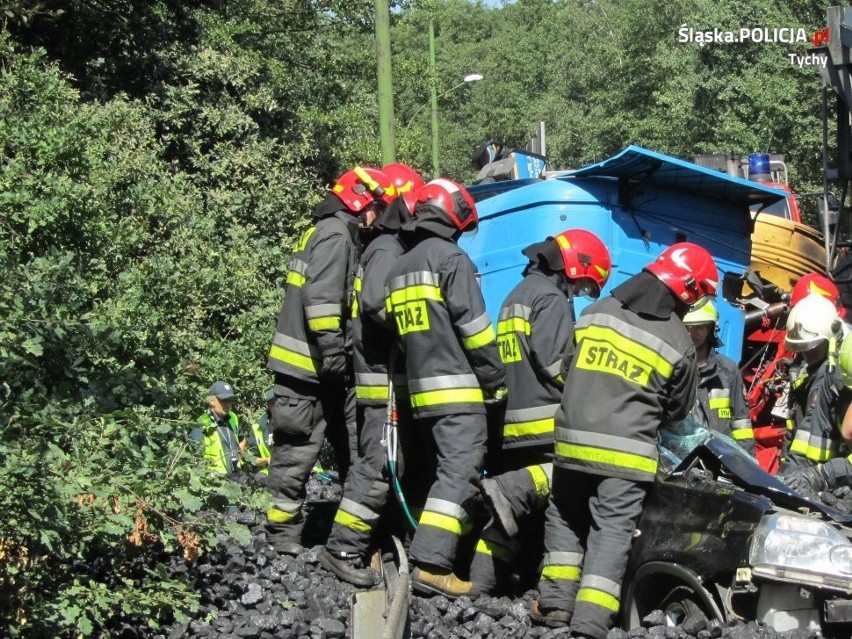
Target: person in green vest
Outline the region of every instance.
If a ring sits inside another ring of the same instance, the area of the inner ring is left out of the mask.
[[[274,389],[270,388],[265,392],[265,409],[257,421],[253,421],[245,433],[241,446],[244,450],[243,456],[245,465],[259,474],[268,475],[268,468],[271,455],[272,436],[269,426],[269,419],[275,398]]]
[[[240,469],[242,464],[238,417],[232,410],[235,394],[231,384],[223,381],[217,381],[209,388],[207,400],[208,410],[198,418],[198,426],[191,431],[190,438],[203,445],[203,453],[211,473],[230,474]]]

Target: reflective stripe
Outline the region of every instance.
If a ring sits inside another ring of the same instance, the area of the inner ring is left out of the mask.
[[[806,431],[798,430],[795,434],[794,439],[790,445],[790,451],[796,453],[803,455],[808,459],[815,462],[823,462],[827,461],[833,457],[836,443],[831,440]]]
[[[298,513],[296,512],[288,512],[274,508],[269,508],[266,512],[267,520],[272,523],[276,523],[281,524],[286,523],[296,517]]]
[[[534,465],[525,468],[530,474],[533,481],[536,495],[540,499],[549,497],[550,491],[550,478],[541,465]]]
[[[582,570],[579,566],[569,566],[551,565],[543,568],[541,572],[541,579],[551,581],[565,580],[570,581],[578,581],[580,578]]]
[[[556,432],[555,452],[557,456],[603,466],[613,466],[651,475],[655,474],[658,466],[656,446],[627,438],[583,431],[576,431],[560,428]]]
[[[469,337],[462,337],[462,344],[465,349],[470,350],[474,350],[495,342],[496,339],[493,328],[490,323],[489,323],[486,329],[476,334]]]
[[[459,536],[462,534],[462,522],[452,517],[442,514],[424,510],[420,517],[419,524],[438,528]]]
[[[272,344],[268,354],[270,358],[316,374],[318,372],[316,363],[313,359],[285,349],[275,344]]]
[[[754,440],[754,432],[751,421],[748,419],[732,420],[731,427],[731,434],[733,438],[738,441],[747,440]]]
[[[340,502],[339,506],[334,518],[335,523],[339,524],[354,531],[364,533],[369,533],[379,518],[379,514],[360,504],[344,497]]]
[[[290,262],[289,271],[297,273],[304,276],[307,273],[308,263],[298,258],[293,257]]]
[[[353,281],[353,291],[351,307],[351,316],[356,319],[359,315],[360,310],[359,303],[359,294],[362,290],[362,284],[363,268],[359,265],[357,273]]]
[[[338,330],[341,325],[341,321],[340,317],[329,317],[325,318],[308,320],[308,326],[310,330],[317,332],[325,330]]]
[[[526,422],[510,423],[505,424],[503,430],[503,438],[512,438],[527,437],[541,435],[553,432],[555,427],[555,418],[551,417],[546,419]]]
[[[491,322],[487,314],[484,313],[470,322],[458,326],[459,333],[464,337],[472,337],[492,327]]]
[[[522,333],[528,336],[531,334],[531,323],[523,318],[513,317],[507,319],[498,321],[497,331],[499,335],[503,336],[513,332],[517,332]]]
[[[525,320],[529,320],[531,316],[532,312],[531,308],[525,305],[519,304],[512,304],[502,308],[498,317],[498,322],[513,317]]]
[[[402,304],[411,301],[428,299],[438,301],[444,301],[440,287],[440,278],[438,274],[426,271],[422,271],[407,274],[393,278],[389,283],[387,288],[390,292],[385,306],[389,312],[393,306]]]
[[[460,388],[479,388],[479,384],[475,375],[466,374],[460,375],[447,375],[434,377],[413,379],[409,380],[409,388],[412,393],[417,392],[424,392],[436,390]]]
[[[546,552],[543,557],[543,563],[545,566],[550,565],[574,565],[578,566],[582,565],[584,558],[584,553],[580,553],[567,551]]]
[[[517,549],[513,548],[511,544],[506,544],[504,539],[490,538],[483,536],[476,544],[475,552],[488,556],[494,557],[506,563],[511,563],[514,559],[517,553]]]
[[[430,406],[435,406],[447,404],[472,403],[483,403],[484,397],[481,389],[450,389],[446,390],[433,391],[418,393],[411,392],[410,400],[412,408],[422,408]]]
[[[540,420],[554,417],[561,404],[549,404],[546,405],[527,408],[507,410],[505,413],[505,422],[517,423]]]
[[[388,378],[387,374],[379,373],[355,373],[355,385],[356,398],[370,400],[388,400]]]
[[[311,357],[317,359],[321,358],[318,349],[314,348],[308,343],[280,333],[276,332],[272,340],[274,344],[284,349],[300,355]]]
[[[341,316],[341,305],[336,303],[329,303],[325,304],[321,304],[305,307],[305,315],[309,320],[314,319],[320,319],[328,317],[337,316]]]
[[[428,271],[418,271],[395,277],[388,282],[388,288],[392,290],[404,288],[422,284],[436,287],[440,287],[440,274]]]
[[[314,226],[307,229],[302,235],[297,243],[295,248],[295,252],[299,252],[304,251],[306,247],[308,242],[317,229],[316,226]]]
[[[428,498],[424,506],[424,511],[430,511],[447,515],[464,522],[467,518],[467,513],[464,508],[460,505],[450,501],[436,498]]]
[[[287,275],[285,283],[291,285],[298,287],[302,287],[306,279],[304,275],[294,271],[290,271]]]
[[[614,612],[618,612],[620,606],[619,601],[620,589],[620,585],[613,581],[599,576],[591,575],[584,575],[582,578],[576,601],[588,603],[600,606]]]
[[[355,383],[366,386],[378,386],[382,385],[387,386],[388,382],[388,375],[384,373],[355,373]]]

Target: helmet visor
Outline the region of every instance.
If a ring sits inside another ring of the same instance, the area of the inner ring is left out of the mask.
[[[574,280],[573,285],[573,292],[574,296],[581,297],[592,300],[595,300],[599,298],[601,293],[601,289],[597,282],[591,278],[585,277],[581,277]]]

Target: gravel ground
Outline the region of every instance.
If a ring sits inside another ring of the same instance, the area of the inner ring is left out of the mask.
[[[244,512],[234,515],[238,520],[251,526],[253,534],[252,544],[246,548],[226,538],[218,548],[204,556],[197,565],[189,567],[176,560],[173,569],[195,580],[202,594],[202,609],[192,621],[167,628],[152,639],[206,638],[213,639],[271,639],[275,638],[322,639],[349,636],[349,597],[356,590],[319,566],[317,557],[322,545],[315,545],[296,558],[280,556],[266,544],[260,515]],[[440,596],[430,598],[412,597],[409,610],[410,636],[414,639],[556,638],[570,636],[566,629],[554,630],[532,625],[527,610],[536,593],[530,591],[516,600],[483,596],[474,601],[465,597],[452,601]],[[642,626],[628,631],[613,629],[607,639],[811,639],[820,636],[812,631],[777,632],[773,629],[753,622],[724,624],[699,622],[690,626],[666,627],[662,611],[656,611],[644,618]],[[320,541],[327,532],[341,492],[339,485],[322,483],[312,478],[307,499],[315,520],[305,534]],[[848,491],[836,499],[842,504],[847,496],[852,506],[852,495]]]

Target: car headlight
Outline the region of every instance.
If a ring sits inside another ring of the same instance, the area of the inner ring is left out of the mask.
[[[763,516],[755,531],[749,553],[749,558],[754,575],[766,577],[785,582],[831,588],[847,592],[852,591],[852,545],[841,532],[827,522],[809,517],[790,514],[775,513]]]

